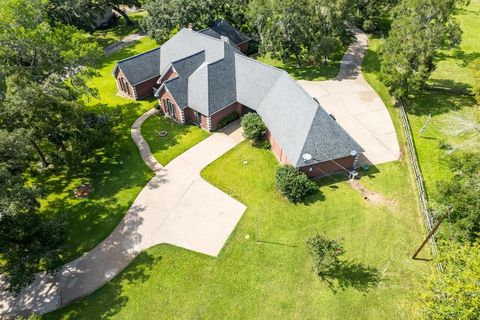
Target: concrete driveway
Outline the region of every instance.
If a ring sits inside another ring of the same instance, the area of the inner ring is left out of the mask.
[[[218,255],[246,209],[244,205],[203,180],[200,175],[201,170],[243,140],[238,120],[201,142],[176,158],[163,168],[152,155],[140,132],[142,122],[157,111],[151,110],[137,120],[132,127],[132,137],[139,148],[141,155],[147,164],[156,174],[141,191],[118,226],[103,242],[80,258],[66,264],[53,276],[42,273],[37,274],[36,280],[16,297],[0,290],[0,318],[4,317],[13,318],[18,315],[27,315],[33,312],[42,314],[59,308],[93,292],[116,276],[144,250],[158,244],[169,244],[212,256]],[[3,281],[0,277],[0,288]]]
[[[357,29],[353,30],[357,40],[350,46],[342,60],[341,70],[335,80],[321,81],[297,81],[311,96],[318,99],[321,106],[335,117],[339,123],[365,150],[363,161],[368,163],[377,164],[398,160],[400,156],[400,150],[392,120],[383,102],[377,94],[364,79],[361,73],[361,64],[368,46],[367,37],[364,33]]]

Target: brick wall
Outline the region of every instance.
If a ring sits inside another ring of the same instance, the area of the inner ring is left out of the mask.
[[[271,148],[277,159],[282,164],[291,164],[287,157],[284,153],[280,146],[276,140],[270,132],[269,130],[267,133],[267,138],[271,145]]]
[[[344,171],[343,167],[347,169],[351,169],[353,165],[354,157],[352,156],[347,156],[339,159],[335,159],[335,162],[331,161],[328,161],[312,165],[313,166],[304,166],[299,169],[303,172],[310,177],[315,177],[324,176],[327,174],[331,174],[337,172]],[[342,167],[338,166],[339,163]]]
[[[162,77],[162,82],[168,81],[169,80],[178,76],[178,74],[174,71],[172,67],[170,67],[170,68]]]
[[[134,89],[129,83],[122,71],[118,68],[117,69],[115,75],[117,87],[117,93],[120,95],[132,98],[133,99],[135,98]],[[122,84],[121,84],[123,81],[123,87]]]
[[[238,45],[238,46],[241,52],[245,54],[246,55],[250,54],[249,53],[249,42],[245,42]]]
[[[176,119],[174,119],[178,122],[183,123],[185,122],[185,116],[178,106],[178,105],[175,100],[172,96],[167,90],[163,89],[161,90],[159,97],[159,104],[165,115],[170,116],[167,110],[168,110],[166,104],[165,106],[164,100],[169,99],[171,103],[175,105],[175,111]]]
[[[135,86],[136,99],[140,99],[144,98],[153,94],[153,87],[158,87],[157,83],[158,77],[155,77],[151,79],[141,83]]]
[[[211,125],[210,130],[214,130],[218,127],[218,123],[224,118],[229,115],[235,112],[239,115],[242,115],[244,110],[243,105],[237,102],[234,103],[226,107],[214,114],[210,116],[210,121]]]

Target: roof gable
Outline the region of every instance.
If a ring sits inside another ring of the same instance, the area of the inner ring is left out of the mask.
[[[185,108],[188,104],[188,79],[193,72],[205,61],[205,51],[202,51],[195,54],[172,63],[172,66],[176,72],[178,76],[172,79],[165,82],[165,85],[170,92],[175,98],[175,102],[176,101],[180,108]]]
[[[153,78],[160,75],[159,65],[160,55],[160,47],[119,61],[118,61],[113,71],[114,74],[118,67],[122,71],[130,85],[134,86],[140,83]]]
[[[223,59],[224,55],[224,49],[223,51],[224,42],[221,40],[184,28],[162,45],[162,49],[160,55],[160,71],[162,75],[173,62],[177,61],[185,57],[193,55],[201,51],[205,51],[205,61],[209,63]]]

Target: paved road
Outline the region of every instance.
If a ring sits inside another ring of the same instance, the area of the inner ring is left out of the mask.
[[[120,50],[121,49],[133,42],[141,39],[145,37],[146,35],[145,33],[141,32],[139,33],[131,34],[127,36],[120,41],[112,44],[108,46],[104,49],[104,53],[108,55]]]
[[[200,171],[207,165],[222,155],[243,140],[238,120],[230,125],[201,142],[176,158],[163,168],[152,155],[148,146],[140,133],[141,124],[156,111],[151,110],[136,120],[131,129],[132,137],[139,148],[141,154],[146,163],[156,174],[139,194],[121,222],[107,239],[85,255],[67,264],[53,277],[39,273],[35,282],[15,298],[7,294],[1,295],[0,314],[5,317],[33,312],[42,313],[49,312],[91,293],[113,278],[132,262],[140,252],[158,244],[167,243],[212,256],[217,256],[247,207],[203,180],[200,176]]]
[[[334,116],[340,124],[365,150],[363,161],[367,163],[378,164],[398,160],[400,156],[400,150],[394,126],[385,105],[377,94],[364,79],[361,73],[361,66],[368,44],[368,36],[360,30],[354,29],[356,40],[348,49],[342,60],[340,72],[334,80],[322,81],[298,81],[303,88],[313,96],[317,98],[323,108]]]

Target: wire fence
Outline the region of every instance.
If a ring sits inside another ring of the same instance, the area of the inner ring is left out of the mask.
[[[403,104],[399,103],[400,116],[402,123],[403,130],[405,134],[406,139],[409,153],[415,177],[417,187],[418,195],[419,200],[427,231],[427,233],[431,231],[434,223],[433,218],[430,214],[428,207],[428,200],[426,195],[423,177],[419,166],[417,158],[410,125]],[[433,236],[431,239],[431,251],[434,256],[436,253],[436,244],[435,239]]]

